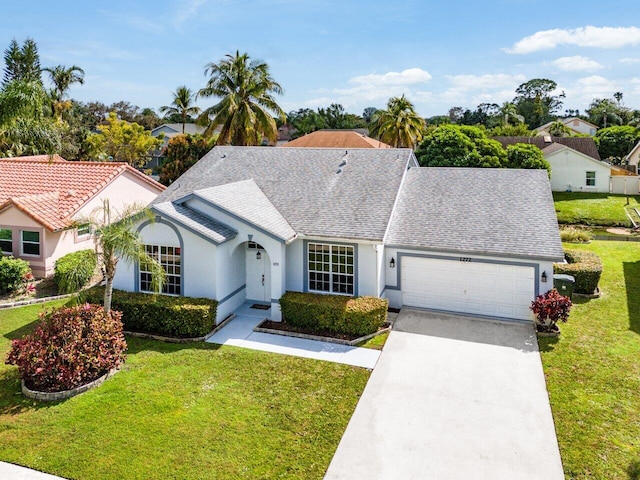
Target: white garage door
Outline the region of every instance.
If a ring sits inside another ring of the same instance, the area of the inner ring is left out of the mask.
[[[535,269],[531,267],[470,261],[448,260],[406,256],[402,258],[401,287],[403,304],[407,306],[517,319],[531,319],[529,306],[535,295]]]

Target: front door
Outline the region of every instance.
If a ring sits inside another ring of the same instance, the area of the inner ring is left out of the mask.
[[[246,254],[246,298],[250,300],[266,302],[270,302],[270,263],[268,255],[261,245],[249,243]]]

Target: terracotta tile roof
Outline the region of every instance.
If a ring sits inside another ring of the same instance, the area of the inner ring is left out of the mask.
[[[558,143],[598,160],[601,160],[598,150],[593,138],[589,137],[551,137],[551,142],[546,142],[544,136],[533,137],[513,136],[500,136],[492,138],[502,144],[505,148],[516,143],[528,143],[533,144],[542,150],[554,143]]]
[[[101,191],[116,178],[127,171],[131,173],[144,182],[156,187],[160,193],[165,187],[125,163],[107,162],[71,162],[63,159],[52,161],[39,160],[38,157],[20,157],[8,159],[0,159],[0,211],[12,205],[21,210],[51,231],[63,229],[72,224],[72,217],[87,202]]]
[[[67,160],[57,154],[52,155],[40,155],[26,156],[16,157],[0,158],[0,161],[5,160],[17,160],[17,159],[26,161],[41,162],[45,162],[49,163],[54,162],[67,162]]]
[[[323,148],[391,148],[391,146],[360,133],[352,130],[318,130],[281,145],[281,147]]]

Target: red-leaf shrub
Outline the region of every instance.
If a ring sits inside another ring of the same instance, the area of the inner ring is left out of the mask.
[[[558,320],[565,322],[567,321],[572,304],[571,300],[567,297],[560,295],[555,287],[544,294],[537,296],[535,300],[531,304],[531,309],[536,316],[538,323],[545,326],[555,325]]]
[[[35,328],[32,333],[19,340],[14,340],[5,363],[18,366],[20,376],[28,388],[39,391],[52,392],[67,390],[89,383],[115,368],[119,367],[125,358],[124,352],[127,347],[123,332],[120,312],[112,311],[106,314],[102,306],[85,304],[80,306],[69,308],[60,308],[41,316],[42,320]]]

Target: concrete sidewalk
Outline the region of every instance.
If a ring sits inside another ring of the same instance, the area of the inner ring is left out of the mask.
[[[0,462],[0,479],[5,480],[63,480],[62,478],[20,466],[4,462]]]
[[[494,322],[453,315],[403,310],[399,316],[326,474],[326,479],[421,479],[562,480],[564,476],[536,338],[532,325]]]
[[[332,343],[258,332],[252,330],[263,321],[266,315],[264,310],[252,309],[250,304],[246,303],[235,312],[236,317],[206,341],[210,343],[214,343],[301,357],[327,361],[372,369],[375,367],[381,352],[377,350],[355,347]]]

